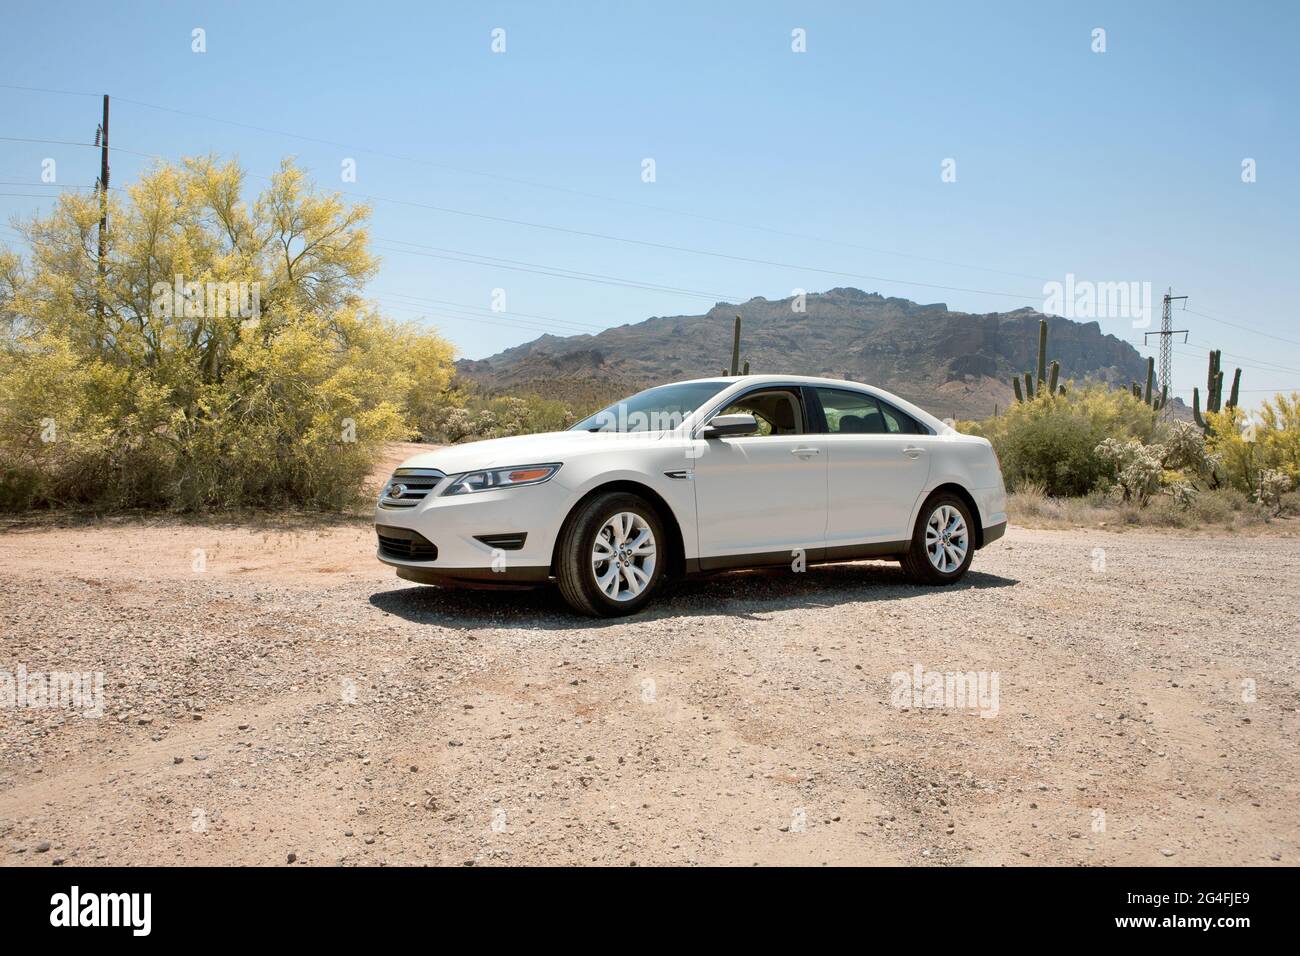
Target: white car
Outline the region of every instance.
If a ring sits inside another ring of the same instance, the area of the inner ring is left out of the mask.
[[[1005,491],[997,459],[988,440],[960,434],[936,418],[884,390],[841,380],[790,376],[754,375],[693,380],[651,388],[621,401],[562,432],[502,438],[440,448],[405,461],[383,490],[377,504],[378,558],[408,581],[457,586],[557,584],[568,604],[583,614],[613,617],[642,609],[668,578],[783,564],[798,572],[815,563],[873,558],[899,560],[910,578],[925,584],[950,584],[965,575],[975,551],[1002,536],[1007,524]]]

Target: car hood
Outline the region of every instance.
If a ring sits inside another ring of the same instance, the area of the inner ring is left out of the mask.
[[[563,463],[567,457],[613,447],[618,443],[624,448],[630,440],[637,443],[659,441],[665,436],[662,432],[633,436],[610,432],[562,431],[492,439],[446,446],[406,459],[400,468],[434,468],[450,474],[500,467],[558,462]]]

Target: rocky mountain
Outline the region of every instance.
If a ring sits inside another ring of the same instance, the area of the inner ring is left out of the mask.
[[[704,314],[657,317],[591,334],[559,337],[550,334],[485,359],[460,361],[458,372],[490,394],[534,392],[545,396],[602,399],[663,382],[718,374],[729,363],[734,315],[743,320],[741,355],[755,373],[810,374],[867,382],[888,389],[942,417],[980,418],[1014,401],[1010,376],[1035,368],[1040,314],[1028,308],[1006,313],[973,314],[950,311],[945,304],[920,304],[845,287],[807,296],[805,312],[796,311],[794,299],[770,300],[759,297],[739,305],[720,303]],[[1100,330],[1099,324],[1049,317],[1049,358],[1060,361],[1062,381],[1145,382],[1146,362],[1131,345]]]

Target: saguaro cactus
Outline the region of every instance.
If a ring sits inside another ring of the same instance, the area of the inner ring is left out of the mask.
[[[740,315],[736,315],[733,332],[733,344],[731,357],[730,370],[724,368],[723,375],[737,376],[739,374],[750,375],[750,363],[746,359],[743,364],[743,373],[740,357],[740,344],[742,320]]]
[[[1038,353],[1037,362],[1037,371],[1036,382],[1040,389],[1046,380],[1046,359],[1047,337],[1048,332],[1046,319],[1040,320]],[[1055,390],[1049,390],[1050,393]]]
[[[741,316],[736,314],[733,335],[733,345],[730,370],[730,374],[733,376],[737,375],[739,371],[739,355],[741,331]]]
[[[1209,353],[1207,374],[1206,411],[1216,413],[1226,409],[1232,409],[1238,405],[1241,371],[1239,367],[1235,370],[1230,393],[1226,404],[1222,401],[1223,373],[1221,365],[1221,350],[1213,350]],[[1210,432],[1209,422],[1201,414],[1199,389],[1193,388],[1193,415],[1197,425],[1204,431]]]
[[[1061,364],[1053,359],[1049,370],[1047,356],[1048,323],[1046,319],[1041,319],[1039,329],[1039,340],[1036,367],[1035,372],[1024,371],[1023,379],[1019,376],[1013,377],[1012,384],[1018,403],[1032,400],[1036,394],[1051,396],[1064,393],[1063,386],[1058,385]]]

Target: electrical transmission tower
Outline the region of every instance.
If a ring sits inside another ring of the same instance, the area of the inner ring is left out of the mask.
[[[1178,330],[1172,328],[1171,303],[1175,300],[1187,301],[1187,296],[1173,296],[1171,287],[1163,297],[1161,328],[1159,332],[1144,332],[1144,345],[1151,334],[1160,335],[1158,368],[1159,367],[1158,379],[1154,387],[1155,391],[1167,390],[1168,399],[1174,398],[1171,379],[1172,340],[1173,334],[1183,334],[1186,343],[1188,330],[1184,329]],[[1169,415],[1168,404],[1161,408],[1161,418]]]

